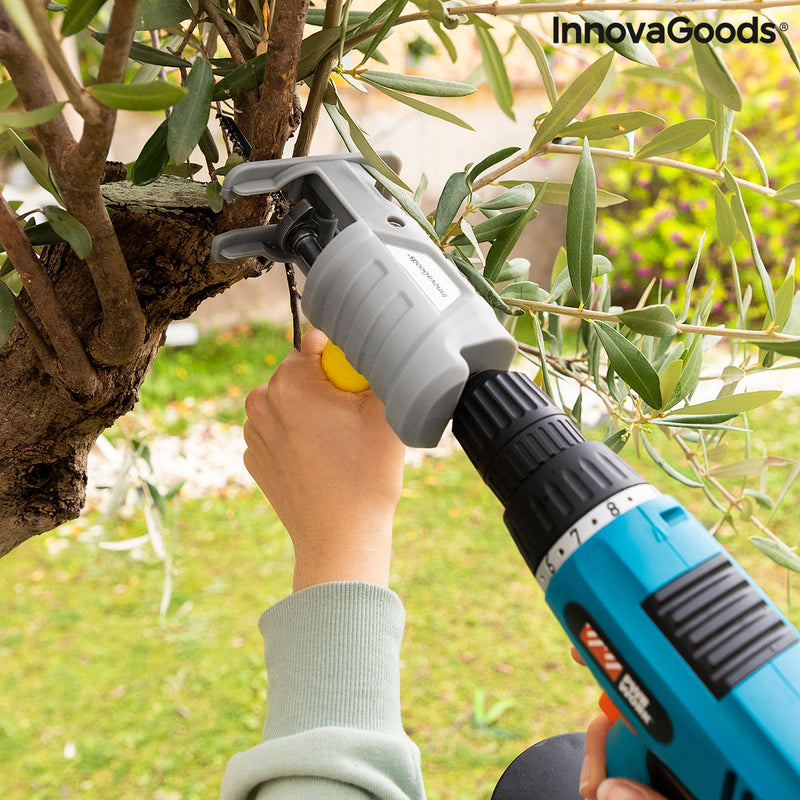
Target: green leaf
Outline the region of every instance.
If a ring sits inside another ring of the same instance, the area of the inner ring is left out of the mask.
[[[506,261],[500,273],[497,277],[496,283],[503,283],[509,281],[519,281],[526,280],[530,272],[530,262],[524,258],[518,257]]]
[[[692,35],[691,45],[700,80],[704,87],[715,97],[727,107],[736,111],[741,111],[742,105],[742,100],[740,92],[733,77],[717,51],[710,43],[699,42]]]
[[[712,469],[712,474],[717,477],[731,478],[732,477],[743,477],[761,474],[765,468],[772,466],[780,467],[787,466],[794,463],[792,460],[784,458],[772,456],[754,457],[718,466]]]
[[[554,106],[557,101],[558,97],[556,86],[545,51],[537,38],[521,25],[515,24],[515,30],[520,39],[532,54],[537,65],[546,92],[551,106]]]
[[[630,428],[622,428],[607,436],[602,442],[614,452],[618,453],[623,449],[630,437]]]
[[[492,285],[488,282],[474,266],[466,260],[458,256],[453,255],[451,259],[456,265],[460,271],[477,292],[482,297],[494,308],[508,315],[520,316],[525,314],[524,309],[514,308],[508,306]]]
[[[0,82],[0,111],[4,111],[16,100],[18,93],[16,88],[11,80]]]
[[[754,409],[773,401],[782,394],[780,390],[763,390],[761,391],[745,392],[718,398],[714,400],[673,410],[667,416],[674,414],[699,416],[712,415],[730,415],[734,416]]]
[[[749,342],[757,345],[760,349],[780,355],[795,357],[800,357],[800,338],[790,341],[785,340],[772,342],[770,341],[756,340]]]
[[[59,115],[67,101],[52,103],[42,107],[28,111],[18,112],[0,112],[0,126],[18,129],[24,129],[42,124],[51,120]]]
[[[773,24],[784,45],[784,46],[797,70],[800,72],[800,59],[791,39],[783,28],[770,15],[762,13],[762,15]]]
[[[737,129],[734,132],[737,137],[743,144],[750,155],[759,172],[763,185],[769,188],[770,184],[769,178],[766,167],[761,156],[752,142],[742,132]]]
[[[475,29],[479,49],[488,83],[500,108],[510,119],[515,120],[513,109],[514,100],[510,82],[503,57],[494,39],[489,31],[477,25]]]
[[[221,187],[218,181],[213,181],[206,184],[205,189],[205,194],[212,211],[218,213],[222,210],[224,203],[221,193]]]
[[[214,101],[229,99],[235,99],[240,92],[252,90],[259,86],[263,78],[267,54],[263,53],[255,58],[248,61],[234,69],[214,86],[213,97]],[[327,32],[332,29],[323,29]]]
[[[69,243],[78,258],[83,259],[87,257],[92,247],[91,237],[86,227],[65,210],[57,206],[49,205],[41,209],[57,235],[65,241]]]
[[[367,61],[377,49],[380,44],[391,32],[393,26],[407,4],[407,0],[398,0],[391,9],[390,12],[383,21],[378,31],[372,38],[363,52],[363,58],[362,63]]]
[[[187,161],[207,126],[211,106],[214,81],[210,63],[205,59],[197,56],[184,84],[186,93],[173,109],[168,119],[167,148],[172,159],[176,164]]]
[[[186,0],[140,0],[135,25],[136,30],[150,30],[167,28],[192,17],[192,8]]]
[[[61,28],[61,33],[62,37],[66,37],[71,36],[85,30],[103,5],[105,4],[106,0],[70,0],[63,18]]]
[[[437,79],[424,76],[420,76],[369,70],[358,72],[357,77],[371,84],[410,94],[447,98],[460,97],[472,94],[476,91],[476,87],[470,84]]]
[[[659,375],[659,382],[662,401],[662,407],[667,407],[678,385],[683,370],[684,364],[679,357],[668,363],[661,371]]]
[[[202,153],[208,161],[214,164],[219,160],[219,151],[211,133],[208,127],[206,127],[201,135],[198,143]]]
[[[402,180],[383,160],[374,149],[356,121],[349,113],[342,103],[333,83],[329,83],[329,90],[335,101],[334,105],[326,101],[324,105],[340,135],[349,147],[361,153],[368,165],[385,178],[410,193],[411,189]]]
[[[167,148],[168,120],[164,120],[145,143],[130,172],[131,181],[136,185],[143,185],[154,181],[163,171],[169,160],[169,153]]]
[[[504,148],[491,154],[479,162],[471,168],[467,176],[467,181],[470,185],[484,172],[519,151],[519,147],[512,146]]]
[[[547,183],[545,193],[542,199],[542,203],[554,205],[567,206],[569,202],[570,183]],[[603,208],[626,202],[628,198],[597,188],[597,208]],[[521,183],[532,182],[538,192],[545,183],[536,181],[510,181],[499,181],[498,185],[510,188]]]
[[[162,80],[157,80],[151,83],[139,84],[118,84],[114,83],[98,84],[87,87],[86,91],[90,94],[99,102],[111,108],[129,110],[160,110],[177,104],[186,94],[186,89]]]
[[[599,89],[607,74],[614,56],[614,52],[609,52],[593,63],[575,78],[565,90],[548,114],[543,118],[531,143],[530,149],[534,150],[548,143],[560,133],[586,105]]]
[[[588,142],[585,138],[582,152],[572,181],[566,223],[566,246],[570,279],[571,285],[579,301],[584,304],[589,299],[592,275],[596,213],[596,178]]]
[[[328,51],[339,42],[341,32],[339,26],[330,28],[324,28],[305,38],[302,43],[297,68],[297,75],[298,81],[308,78]],[[262,59],[260,63],[260,73],[263,74],[266,53],[253,60]]]
[[[521,183],[496,197],[483,202],[475,203],[476,207],[484,211],[501,210],[523,206],[528,206],[536,196],[536,191],[532,183]]]
[[[775,199],[786,200],[796,200],[800,199],[800,182],[794,182],[778,190],[775,195]]]
[[[668,475],[674,479],[687,486],[694,488],[702,488],[703,484],[682,474],[670,464],[655,450],[645,434],[644,431],[640,431],[640,437],[643,445],[650,458]]]
[[[521,281],[509,285],[500,291],[500,297],[506,297],[537,302],[547,302],[550,297],[549,292],[543,289],[536,283],[529,281]]]
[[[15,321],[15,315],[14,294],[4,281],[0,281],[0,349],[5,345],[9,337]]]
[[[618,313],[617,318],[634,332],[657,337],[673,337],[677,332],[677,320],[671,309],[667,305],[659,304]]]
[[[714,120],[699,118],[687,120],[668,127],[655,136],[635,154],[635,159],[640,159],[657,156],[683,149],[695,143],[707,135],[715,126]]]
[[[559,298],[570,286],[570,277],[568,268],[564,267],[552,282],[551,287],[551,298]],[[594,255],[592,261],[592,278],[601,276],[610,272],[612,268],[611,262],[603,256],[599,255]],[[563,253],[566,259],[566,251],[562,249],[559,253]],[[556,266],[560,266],[557,261],[554,267],[554,272]]]
[[[585,137],[591,139],[601,139],[624,135],[645,126],[660,126],[664,124],[664,120],[660,117],[641,111],[633,111],[599,116],[571,123],[562,131],[561,136],[572,136]]]
[[[726,178],[726,185],[732,185],[731,208],[738,227],[748,241],[755,265],[759,274],[769,312],[772,320],[776,319],[776,311],[774,293],[769,274],[759,252],[756,240],[744,202],[738,185],[727,167],[722,170]]]
[[[524,213],[524,209],[516,209],[511,211],[497,215],[476,225],[473,226],[473,232],[478,242],[494,241],[501,232],[519,219]],[[456,246],[462,246],[468,243],[462,234],[453,238],[450,243]]]
[[[167,51],[154,48],[137,41],[133,41],[128,54],[128,58],[139,63],[142,63],[161,66],[189,68],[192,63]],[[91,34],[94,39],[102,44],[106,42],[108,34],[96,31]]]
[[[607,354],[611,365],[620,378],[644,400],[651,408],[658,409],[662,404],[659,377],[646,357],[642,354],[640,350],[615,329],[604,322],[596,321],[594,327]]]
[[[769,558],[775,563],[794,572],[800,573],[800,556],[787,548],[783,545],[769,538],[757,536],[751,536],[750,540],[756,548]]]
[[[684,301],[684,307],[679,322],[684,322],[688,316],[690,311],[691,305],[692,292],[697,272],[699,267],[701,255],[703,250],[706,235],[705,231],[701,236],[696,255],[685,284],[684,289],[685,294]]]
[[[738,235],[736,223],[733,213],[724,194],[715,182],[713,188],[718,238],[723,245],[727,247],[733,245]]]
[[[718,165],[726,162],[728,157],[728,147],[736,112],[727,108],[713,95],[706,91],[706,117],[714,120],[716,124],[710,135],[712,148]]]
[[[536,196],[526,210],[514,223],[499,234],[489,249],[486,260],[485,278],[489,281],[495,281],[499,275],[505,262],[519,239],[528,223],[537,215],[537,207],[542,197]]]
[[[31,175],[38,184],[58,198],[59,194],[51,178],[47,161],[43,156],[38,156],[32,152],[25,143],[13,129],[6,132],[11,137],[18,154]]]
[[[474,128],[465,121],[456,115],[437,106],[429,104],[407,95],[384,86],[379,85],[367,79],[362,75],[364,82],[368,83],[389,97],[427,115],[435,117],[451,123],[468,130],[474,130]]]
[[[434,228],[439,238],[444,236],[455,217],[461,205],[470,192],[466,179],[466,172],[462,171],[450,175],[443,189],[437,205],[434,222]]]
[[[658,62],[650,51],[641,41],[635,43],[626,31],[625,37],[619,42],[614,41],[610,38],[606,38],[606,43],[624,57],[632,61],[651,67],[659,67]],[[620,24],[616,20],[602,12],[596,11],[582,11],[578,10],[578,15],[587,22],[600,24],[604,30],[611,24]]]

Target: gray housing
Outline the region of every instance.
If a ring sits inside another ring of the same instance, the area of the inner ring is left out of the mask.
[[[501,325],[494,312],[444,256],[417,222],[382,194],[358,155],[330,155],[241,164],[230,171],[223,185],[223,198],[280,191],[291,203],[308,200],[323,223],[323,249],[311,265],[280,248],[275,224],[237,230],[215,236],[211,253],[214,260],[223,261],[252,256],[297,262],[307,275],[301,306],[309,321],[339,346],[386,406],[386,420],[406,445],[430,448],[438,443],[470,374],[489,369],[508,369],[516,351],[516,342]]]

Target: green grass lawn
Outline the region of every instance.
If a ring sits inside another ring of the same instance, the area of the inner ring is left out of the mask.
[[[257,625],[260,612],[290,592],[292,563],[288,539],[270,508],[255,492],[241,491],[181,502],[177,525],[175,590],[166,620],[158,617],[162,567],[148,549],[143,558],[100,550],[74,526],[25,544],[0,562],[6,600],[0,628],[3,681],[0,697],[0,795],[5,800],[47,800],[68,796],[99,800],[205,800],[216,797],[227,758],[259,741],[267,691]],[[566,637],[551,618],[540,593],[503,525],[498,504],[460,453],[407,469],[404,495],[397,517],[392,583],[408,610],[402,662],[404,723],[421,750],[430,800],[487,800],[504,767],[528,744],[562,731],[583,729],[595,712],[598,690],[569,657]],[[142,392],[144,405],[162,425],[178,432],[207,411],[238,421],[246,389],[265,379],[290,345],[283,333],[257,328],[204,341],[200,350],[164,352]],[[783,609],[787,574],[756,552],[744,534],[725,530],[722,538]],[[791,457],[800,442],[800,404],[781,400],[755,427]],[[655,484],[682,499],[705,523],[713,520],[702,496],[669,482],[659,470],[626,450],[624,454]],[[475,725],[472,708],[482,692],[486,708],[506,698],[515,702],[493,725]],[[795,491],[771,522],[792,544],[798,529]],[[117,523],[116,539],[141,534],[142,522],[136,518]],[[785,472],[776,470],[770,489],[775,495]]]

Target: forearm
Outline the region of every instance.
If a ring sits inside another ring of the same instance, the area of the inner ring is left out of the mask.
[[[400,715],[399,651],[405,613],[399,600],[391,591],[370,583],[326,583],[291,595],[264,613],[259,624],[265,640],[265,658],[269,677],[267,715],[262,744],[232,758],[223,780],[222,800],[242,800],[259,785],[258,800],[316,797],[332,800],[377,797],[388,800],[406,800],[424,798],[418,750],[403,732]]]

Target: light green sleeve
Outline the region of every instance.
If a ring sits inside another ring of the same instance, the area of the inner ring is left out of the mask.
[[[368,583],[342,582],[316,585],[285,598],[262,614],[259,626],[265,641],[265,660],[268,676],[267,711],[262,743],[231,758],[222,782],[221,800],[293,800],[311,798],[322,800],[420,800],[425,797],[418,750],[404,732],[400,714],[399,657],[405,614],[399,598],[390,590]]]

